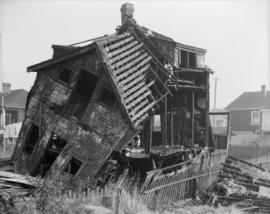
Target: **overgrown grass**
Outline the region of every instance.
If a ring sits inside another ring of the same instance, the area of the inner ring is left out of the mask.
[[[25,214],[42,214],[47,213],[52,214],[56,213],[63,214],[113,214],[117,213],[122,214],[142,214],[153,213],[174,214],[172,213],[181,214],[217,213],[215,214],[228,213],[241,213],[241,211],[234,207],[220,207],[216,208],[203,205],[197,205],[195,206],[185,202],[174,203],[166,206],[159,205],[153,208],[153,206],[148,206],[143,203],[141,196],[136,185],[130,186],[129,182],[123,178],[118,182],[109,184],[103,188],[95,188],[94,186],[90,186],[91,191],[86,196],[83,185],[78,187],[76,186],[77,191],[74,191],[77,196],[67,196],[67,192],[65,190],[68,188],[73,188],[69,178],[62,175],[57,175],[52,178],[46,180],[36,179],[30,179],[31,182],[38,186],[28,197],[20,198],[16,198],[15,202],[18,213]]]

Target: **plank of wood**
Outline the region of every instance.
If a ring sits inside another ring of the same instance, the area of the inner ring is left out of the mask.
[[[122,58],[126,57],[127,56],[131,53],[139,49],[144,45],[142,44],[138,44],[138,41],[135,41],[127,45],[122,48],[118,49],[117,50],[113,52],[108,54],[109,57],[111,62],[113,63],[117,61]]]
[[[145,77],[146,76],[143,75],[139,76],[131,82],[127,84],[126,85],[121,87],[119,84],[119,87],[122,92],[126,92],[128,89],[137,84],[145,78]]]
[[[108,44],[105,48],[106,51],[109,52],[116,49],[117,48],[123,45],[132,41],[133,39],[134,41],[134,37],[133,36],[129,36],[131,37],[128,37],[123,40],[117,42],[113,44]]]
[[[136,114],[138,110],[139,110],[146,105],[150,104],[149,103],[148,99],[146,99],[144,100],[134,107],[129,114],[132,116]]]
[[[139,97],[138,97],[134,100],[130,104],[126,105],[127,109],[129,109],[134,106],[141,101],[151,94],[151,91],[147,91],[146,93]]]
[[[136,85],[131,88],[125,92],[124,92],[120,95],[124,98],[128,97],[130,95],[136,91],[138,90],[146,84],[143,82],[138,82],[140,83]]]
[[[127,84],[137,78],[137,77],[143,75],[141,76],[145,76],[144,73],[147,72],[148,69],[150,65],[149,64],[141,68],[132,74],[128,77],[118,82],[121,87]]]
[[[153,81],[149,83],[137,91],[135,93],[124,99],[124,100],[127,105],[130,101],[134,100],[134,99],[148,90],[149,90],[149,87],[154,84],[154,81]]]
[[[117,81],[123,79],[123,78],[127,78],[129,76],[137,70],[142,67],[146,66],[149,61],[143,60],[143,61],[139,63],[133,67],[125,71],[120,74],[118,74],[116,75],[116,79]]]
[[[131,36],[131,34],[127,32],[124,33],[119,35],[116,35],[107,39],[100,41],[98,42],[104,46],[108,45],[108,44],[113,42],[116,41],[123,39],[127,37]]]
[[[265,171],[267,170],[263,168],[258,166],[258,165],[253,164],[249,162],[239,159],[229,155],[227,158],[232,160],[241,162],[242,163],[246,164],[250,166],[252,166],[258,169],[262,169],[260,170]]]
[[[115,63],[111,64],[111,66],[113,70],[118,68],[127,63],[130,61],[134,60],[136,58],[141,55],[145,55],[145,58],[148,54],[143,50],[142,49],[138,50],[132,53],[128,56]]]
[[[140,118],[136,121],[135,122],[135,126],[137,126],[149,116],[149,114],[145,114],[144,116]]]
[[[222,163],[220,164],[226,167],[234,169],[238,171],[241,171],[239,168],[226,163]]]
[[[224,169],[223,167],[222,171],[229,173],[233,175],[235,174],[236,175],[248,178],[253,178],[251,176],[244,174],[234,171],[228,170],[230,169]]]
[[[144,114],[156,104],[157,103],[153,102],[151,103],[144,108],[142,109],[137,113],[136,113],[134,117],[131,117],[132,121],[134,121],[138,118],[142,116]]]
[[[114,74],[117,75],[121,73],[126,70],[130,69],[131,68],[142,60],[143,60],[142,63],[142,64],[146,64],[145,63],[150,61],[153,58],[150,56],[146,57],[147,55],[146,53],[145,55],[141,55],[141,56],[135,59],[131,62],[124,66],[123,66],[120,68],[113,70]]]
[[[131,48],[137,44],[138,44],[140,43],[136,40],[132,42],[125,45],[126,46],[119,47],[119,48],[112,51],[110,51],[109,50],[108,55],[110,58],[111,60],[114,56],[115,57],[121,53],[126,51],[127,50]]]

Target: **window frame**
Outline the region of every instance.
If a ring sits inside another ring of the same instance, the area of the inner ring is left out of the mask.
[[[261,115],[260,111],[251,111],[251,120],[250,124],[253,125],[257,125],[255,126],[261,125]],[[256,117],[254,117],[257,113],[258,115],[258,122],[255,122],[254,119]]]
[[[62,172],[67,174],[74,178],[76,178],[76,177],[83,169],[85,165],[85,161],[83,161],[79,158],[74,155],[69,155],[69,156],[66,160],[62,167],[61,167],[62,169],[61,170]],[[78,170],[75,174],[76,175],[72,175],[71,173],[65,171],[65,170],[72,159],[73,158],[81,162],[82,163]],[[60,156],[59,154],[58,158]]]
[[[71,81],[73,77],[73,71],[70,67],[66,66],[62,66],[59,70],[59,72],[57,76],[57,80],[58,80],[62,83],[66,85],[70,85]],[[60,75],[63,70],[65,70],[65,69],[70,71],[71,73],[67,82],[66,82],[61,79],[60,80]]]

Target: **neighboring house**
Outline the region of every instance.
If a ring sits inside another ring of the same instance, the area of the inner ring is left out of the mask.
[[[16,89],[14,90],[9,90],[9,92],[5,93],[4,94],[4,99],[5,119],[5,125],[8,125],[13,123],[22,122],[24,118],[25,105],[27,97],[28,92],[26,90],[22,89]],[[2,117],[2,102],[0,105],[1,115],[1,119]],[[1,121],[1,127],[3,127],[2,120]]]
[[[261,91],[251,92],[245,92],[237,98],[231,103],[225,109],[231,113],[231,130],[235,133],[250,133],[265,134],[270,134],[270,91],[266,91],[266,85],[261,85]]]
[[[212,128],[217,127],[215,128],[223,127],[227,127],[227,114],[218,114],[216,115],[210,115],[210,120]],[[215,110],[211,110],[211,113],[219,113],[226,112],[226,110],[222,109],[217,109]]]

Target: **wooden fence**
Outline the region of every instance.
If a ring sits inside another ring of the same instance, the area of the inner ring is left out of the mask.
[[[256,164],[260,164],[264,166],[265,167],[268,165],[270,165],[270,146],[268,145],[261,144],[257,143],[249,143],[247,144],[230,144],[228,149],[228,153],[229,155],[237,158],[243,160]]]
[[[198,156],[194,159],[190,161],[172,166],[161,169],[150,171],[147,176],[145,183],[142,190],[142,195],[144,203],[149,203],[155,201],[159,203],[165,203],[183,200],[189,198],[194,198],[200,192],[201,192],[207,188],[217,180],[217,177],[221,167],[221,163],[226,159],[225,151],[219,151],[211,153],[205,153],[204,155]]]

